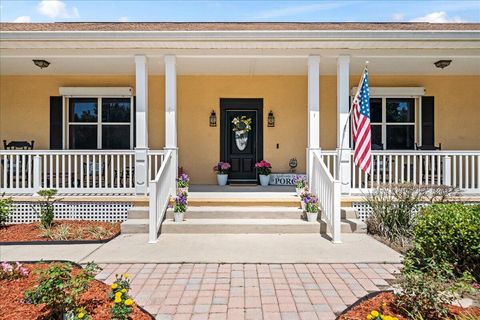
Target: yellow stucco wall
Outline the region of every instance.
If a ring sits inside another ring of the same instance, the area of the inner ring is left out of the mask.
[[[193,183],[216,183],[210,167],[219,159],[220,126],[209,128],[208,118],[211,110],[215,110],[219,119],[219,98],[264,98],[264,158],[272,162],[275,171],[288,171],[288,160],[292,157],[299,159],[299,171],[305,170],[305,157],[307,121],[307,76],[179,76],[177,81],[178,95],[178,140],[180,165],[191,174]],[[36,140],[36,149],[49,149],[49,97],[58,95],[58,88],[62,86],[135,86],[134,76],[1,76],[0,81],[0,140]],[[435,140],[442,143],[443,149],[480,149],[480,105],[476,94],[480,85],[480,76],[370,76],[370,86],[422,86],[426,88],[426,94],[435,96]],[[336,76],[322,76],[320,80],[321,128],[321,146],[325,149],[334,149],[336,144]],[[149,144],[152,149],[162,148],[164,144],[164,76],[149,76]],[[277,125],[273,128],[266,127],[266,115],[273,109]],[[352,87],[358,82],[359,76],[354,74],[351,78]]]

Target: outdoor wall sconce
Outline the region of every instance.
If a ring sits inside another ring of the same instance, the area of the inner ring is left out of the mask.
[[[451,64],[452,60],[440,60],[435,62],[434,61],[434,65],[438,68],[444,69],[444,68],[449,66]]]
[[[214,110],[212,110],[209,118],[209,123],[210,127],[216,127],[217,125],[217,121],[216,114]]]
[[[33,59],[35,60],[32,60],[35,65],[42,69],[45,68],[47,68],[50,64],[51,63],[45,60],[39,60]]]
[[[270,112],[268,114],[268,127],[275,127],[275,118],[273,113],[270,109]]]

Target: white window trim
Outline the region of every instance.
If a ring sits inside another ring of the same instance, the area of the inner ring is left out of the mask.
[[[381,125],[382,135],[382,143],[384,150],[390,150],[387,147],[387,125],[409,125],[414,126],[414,144],[418,143],[419,135],[419,120],[419,116],[420,114],[419,110],[421,106],[421,96],[409,96],[401,95],[397,96],[391,95],[370,95],[370,99],[375,98],[382,99],[382,122],[371,122],[371,125]],[[394,99],[398,97],[399,99],[406,98],[413,98],[414,100],[415,117],[414,122],[386,122],[386,99]],[[404,150],[409,150],[408,148]]]
[[[69,139],[69,127],[72,125],[97,125],[97,150],[102,150],[102,125],[130,125],[130,145],[129,150],[134,150],[134,99],[132,95],[124,96],[126,95],[109,95],[95,96],[84,94],[79,95],[75,95],[63,96],[62,102],[63,102],[64,119],[63,132],[63,149],[67,149],[70,150]],[[69,121],[69,103],[71,98],[86,98],[97,99],[97,106],[98,110],[97,117],[97,122],[84,123],[72,122]],[[102,98],[130,98],[130,122],[102,122]],[[84,88],[60,88],[60,92],[66,93],[66,91],[61,89],[86,89]],[[109,89],[123,89],[121,88],[106,88]]]

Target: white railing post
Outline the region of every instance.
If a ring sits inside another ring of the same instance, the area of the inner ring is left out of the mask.
[[[447,155],[447,156],[444,157],[443,162],[443,184],[449,186],[453,185],[452,184],[451,173],[452,166],[451,168],[451,157]]]
[[[342,188],[340,181],[336,180],[335,179],[333,187],[333,200],[332,233],[332,243],[336,244],[341,243],[341,186]]]
[[[147,194],[147,188],[149,179],[148,174],[148,148],[136,148],[135,151],[135,194]]]
[[[336,171],[337,175],[335,179],[341,181],[341,194],[350,194],[351,190],[351,149],[337,149],[337,157],[338,161],[334,165],[338,166]]]
[[[42,169],[41,171],[42,165],[42,160],[40,156],[41,155],[35,155],[33,158],[33,189],[36,194],[41,188],[41,183]]]
[[[172,165],[172,166],[170,170],[169,175],[168,187],[171,195],[175,195],[176,193],[176,189],[177,183],[176,185],[176,180],[178,176],[178,148],[165,148],[166,152],[171,151],[171,157],[170,161]]]
[[[349,141],[349,72],[350,56],[346,55],[339,55],[337,59],[337,146],[338,158],[335,179],[341,181],[341,190],[342,194],[350,194],[351,188],[351,153]]]
[[[157,196],[157,186],[156,182],[153,181],[149,183],[149,216],[149,243],[156,243],[157,241],[157,236],[158,232],[157,227],[157,212],[159,209],[157,206],[158,202],[157,201],[158,194]]]

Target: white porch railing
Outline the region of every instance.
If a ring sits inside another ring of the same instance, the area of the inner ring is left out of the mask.
[[[341,243],[341,214],[340,210],[341,200],[341,186],[339,181],[335,180],[330,171],[324,162],[324,159],[329,159],[321,156],[323,155],[317,150],[313,150],[311,158],[312,163],[311,192],[318,196],[320,209],[327,223],[327,227],[331,234],[333,243]]]
[[[171,197],[176,192],[176,177],[177,171],[176,150],[168,150],[164,158],[164,160],[154,179],[149,184],[149,243],[155,243],[157,240],[157,236]]]
[[[33,193],[43,188],[56,189],[63,193],[87,194],[96,193],[133,193],[135,184],[135,155],[133,150],[25,150],[1,150],[0,155],[0,192],[15,193]],[[149,177],[153,178],[163,162],[164,151],[149,151]]]
[[[454,186],[462,190],[464,194],[480,193],[480,151],[450,151],[372,151],[372,174],[369,176],[353,165],[353,156],[352,154],[351,181],[351,190],[352,194],[359,194],[373,188],[380,183],[395,183],[410,182],[421,185],[430,184],[441,184]],[[337,151],[325,151],[321,150],[321,155],[325,162],[331,174],[335,177],[337,168]]]

